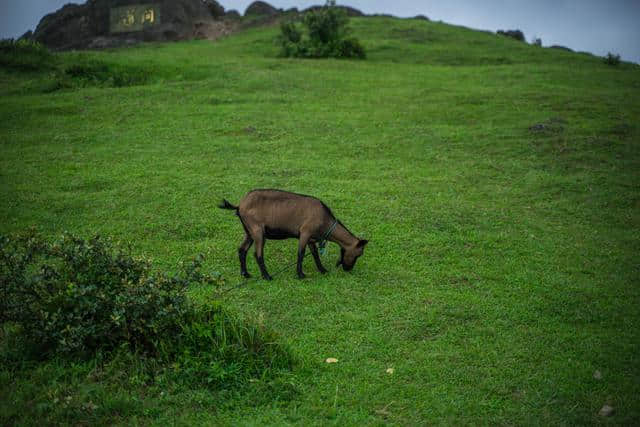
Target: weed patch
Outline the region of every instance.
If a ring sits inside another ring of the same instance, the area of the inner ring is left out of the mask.
[[[73,63],[65,67],[61,73],[59,73],[58,80],[63,88],[65,83],[70,87],[104,86],[109,87],[122,87],[147,84],[152,74],[151,71],[140,67],[111,64],[97,60],[91,60],[80,58],[78,62]]]
[[[44,45],[34,41],[28,40],[20,40],[6,39],[0,41],[0,67],[15,72],[30,72],[52,70],[56,64],[55,58]]]
[[[534,135],[541,137],[550,137],[555,135],[562,134],[565,130],[566,125],[568,124],[566,120],[558,117],[554,117],[547,120],[545,122],[537,123],[529,127],[529,131]]]

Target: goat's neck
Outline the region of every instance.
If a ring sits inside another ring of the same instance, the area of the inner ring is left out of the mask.
[[[343,248],[348,248],[346,247],[354,246],[358,242],[358,238],[357,238],[346,229],[345,227],[340,224],[338,224],[335,229],[332,233],[328,240],[332,241],[338,244]]]

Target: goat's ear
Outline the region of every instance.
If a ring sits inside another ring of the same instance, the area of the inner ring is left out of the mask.
[[[357,242],[357,247],[362,247],[366,246],[366,245],[368,242],[368,240],[359,240],[358,244]]]

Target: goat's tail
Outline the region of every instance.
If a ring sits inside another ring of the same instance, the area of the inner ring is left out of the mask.
[[[223,201],[217,206],[222,209],[233,210],[238,210],[238,207],[233,205],[225,199],[223,199]]]

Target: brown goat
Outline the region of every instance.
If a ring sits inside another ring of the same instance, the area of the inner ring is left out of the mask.
[[[263,278],[268,281],[272,279],[266,269],[263,256],[264,239],[276,239],[299,238],[297,266],[297,274],[300,279],[305,277],[302,266],[306,246],[309,246],[318,270],[323,274],[327,271],[322,265],[316,244],[326,240],[337,243],[341,248],[341,254],[336,266],[342,265],[345,271],[351,271],[360,255],[361,256],[368,241],[358,239],[341,223],[337,220],[328,207],[320,200],[312,197],[279,190],[252,190],[235,207],[225,199],[219,207],[223,209],[235,210],[245,230],[245,238],[238,250],[242,277],[251,277],[246,268],[246,255],[251,245],[255,242],[255,256]]]

